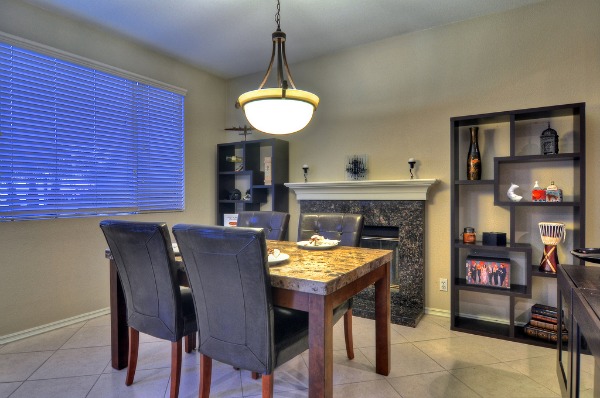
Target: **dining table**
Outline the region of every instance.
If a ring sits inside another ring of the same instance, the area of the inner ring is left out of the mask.
[[[391,363],[390,352],[390,263],[392,259],[392,251],[388,250],[341,246],[316,247],[302,246],[296,242],[267,240],[268,249],[279,249],[278,257],[269,256],[269,268],[272,290],[272,300],[275,305],[309,312],[309,357],[308,370],[309,376],[308,397],[313,398],[328,398],[333,396],[333,309],[367,287],[374,284],[375,308],[375,372],[385,376],[389,375]],[[111,366],[116,369],[124,369],[127,365],[128,334],[127,330],[126,305],[116,266],[108,248],[104,254],[110,261],[111,354]],[[180,285],[188,285],[183,266],[178,273]],[[181,262],[176,246],[174,245],[176,257]]]

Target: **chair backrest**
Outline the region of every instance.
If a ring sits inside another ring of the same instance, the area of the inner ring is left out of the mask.
[[[115,262],[126,300],[128,325],[139,331],[165,340],[176,341],[182,337],[183,329],[183,320],[181,308],[181,294],[177,281],[175,260],[168,228],[165,223],[158,223],[106,220],[99,223],[104,234]]]
[[[245,211],[238,214],[237,226],[242,227],[263,228],[265,231],[266,239],[273,240],[283,240],[286,235],[290,217],[289,213],[273,211]]]
[[[339,213],[304,213],[299,216],[298,236],[298,240],[308,240],[313,235],[318,234],[328,239],[339,240],[341,246],[348,246],[359,247],[364,223],[364,218],[361,214]]]
[[[194,300],[199,330],[199,351],[203,354],[222,362],[244,369],[265,374],[271,373],[274,368],[273,309],[264,230],[260,229],[239,227],[235,228],[215,226],[187,225],[180,224],[173,227],[173,231],[183,258]]]

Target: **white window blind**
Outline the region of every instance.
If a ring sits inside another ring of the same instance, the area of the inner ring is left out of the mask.
[[[179,211],[184,209],[184,96],[180,94],[0,42],[0,221],[164,211]]]

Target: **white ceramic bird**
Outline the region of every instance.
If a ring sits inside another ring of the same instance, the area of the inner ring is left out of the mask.
[[[520,187],[512,182],[511,185],[507,192],[507,195],[510,200],[514,202],[519,202],[522,198],[523,197],[518,195],[513,191],[516,191],[514,190]]]

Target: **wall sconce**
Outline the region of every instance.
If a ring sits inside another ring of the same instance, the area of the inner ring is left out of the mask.
[[[409,158],[408,161],[408,163],[410,166],[409,170],[410,174],[410,179],[412,180],[414,178],[413,171],[416,161],[414,158]]]
[[[307,180],[307,173],[308,175],[309,166],[306,164],[305,163],[302,167],[304,174],[304,181],[306,184]]]

